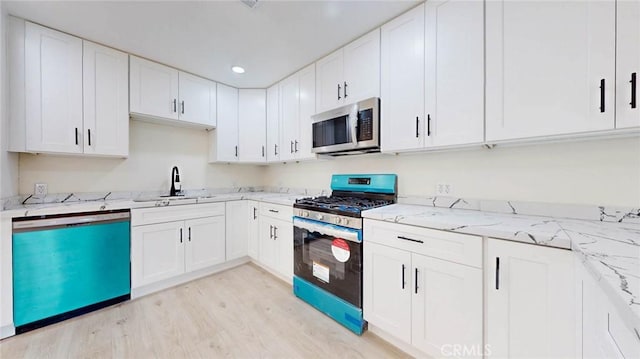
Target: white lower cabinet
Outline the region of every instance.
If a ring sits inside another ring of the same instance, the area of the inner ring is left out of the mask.
[[[293,238],[292,207],[277,205],[274,204],[260,203],[259,232],[259,262],[275,273],[288,280],[291,281],[293,277]]]
[[[481,263],[475,259],[482,257],[482,239],[478,237],[375,221],[365,220],[364,233],[363,307],[365,320],[385,332],[431,356],[438,357],[451,356],[482,357],[483,327],[483,300]],[[445,260],[436,256],[459,258],[460,262]]]
[[[171,279],[180,275],[220,264],[225,262],[225,226],[224,203],[140,209],[132,210],[131,247],[131,285],[133,289]]]
[[[253,260],[258,260],[259,256],[259,235],[260,231],[259,212],[259,203],[255,201],[248,201],[249,218],[248,231],[248,236],[247,253]]]
[[[573,261],[573,253],[565,250],[495,239],[487,239],[486,292],[486,327],[485,340],[492,357],[501,358],[575,358],[576,313],[574,308],[575,288]]]
[[[247,225],[248,202],[244,200],[234,201],[226,202],[226,211],[225,215],[226,219],[226,260],[231,260],[247,256],[248,248],[248,235],[249,229]]]

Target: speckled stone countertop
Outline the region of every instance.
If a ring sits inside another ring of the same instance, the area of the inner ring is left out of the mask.
[[[501,239],[572,250],[596,279],[615,305],[625,312],[632,313],[629,324],[640,329],[640,304],[638,296],[640,289],[640,224],[635,222],[626,223],[621,221],[613,222],[558,218],[515,214],[487,212],[476,210],[444,208],[423,205],[395,204],[363,212],[363,217],[377,220]]]

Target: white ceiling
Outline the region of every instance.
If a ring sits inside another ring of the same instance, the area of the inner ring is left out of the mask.
[[[228,1],[58,1],[2,1],[8,13],[57,29],[241,88],[266,87],[416,5],[416,1],[286,1],[261,0],[256,8],[251,9],[238,0]],[[237,64],[247,69],[244,75],[232,73],[230,67]]]

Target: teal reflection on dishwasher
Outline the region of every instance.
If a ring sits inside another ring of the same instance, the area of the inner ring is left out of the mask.
[[[13,251],[14,325],[19,326],[130,293],[130,226],[128,221],[19,232],[13,234]]]

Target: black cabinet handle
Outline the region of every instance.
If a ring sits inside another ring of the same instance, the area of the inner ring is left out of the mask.
[[[181,102],[181,114],[184,114],[185,112],[185,104],[184,100],[182,101]]]
[[[277,210],[269,209],[269,212],[275,213],[279,213],[279,211]]]
[[[603,113],[605,112],[605,79],[601,79],[600,82],[600,112]]]
[[[419,293],[418,292],[418,268],[415,268],[414,283],[415,281],[415,294]]]
[[[179,229],[180,235],[180,243],[183,243],[183,229],[181,228]]]
[[[431,130],[430,128],[431,118],[429,113],[427,116],[427,136],[430,136],[431,134]]]
[[[298,141],[296,141],[298,140],[294,141],[294,152],[297,153],[298,151]]]
[[[191,239],[191,227],[188,227],[188,240],[190,243]]]
[[[277,148],[278,150],[278,145],[276,144],[274,144],[274,155],[278,156],[276,155],[278,155],[278,151]]]
[[[92,130],[88,129],[88,146],[91,146],[91,131]]]
[[[174,113],[177,112],[177,99],[174,99],[173,102],[173,111]]]
[[[348,95],[347,94],[347,84],[345,80],[344,85],[344,98],[346,99]]]
[[[415,133],[415,137],[418,138],[419,136],[419,118],[420,117],[416,116],[416,120]]]
[[[500,258],[498,257],[496,257],[496,261],[495,278],[495,286],[496,290],[499,290],[499,286],[500,262]]]
[[[265,147],[263,144],[262,149],[262,157],[265,157]]]
[[[270,226],[270,239],[273,239],[273,228],[274,228],[271,224]]]
[[[79,144],[78,133],[78,129],[76,126],[75,131],[75,144],[77,145]]]
[[[235,149],[235,157],[238,157],[238,147],[236,144]]]
[[[341,98],[340,92],[341,88],[340,84],[337,85],[338,93],[338,100],[342,99]]]
[[[632,109],[635,109],[636,107],[636,76],[637,76],[636,72],[633,72],[631,75],[631,81],[630,79],[631,89],[631,100],[630,105]]]
[[[274,238],[272,239],[277,240],[277,228],[275,225],[273,228],[273,234]]]
[[[257,219],[257,215],[256,214],[257,208],[255,207],[253,207],[253,218],[254,220]]]
[[[290,141],[290,152],[292,153],[294,152],[293,145],[294,145],[293,141]]]
[[[402,289],[405,289],[405,266],[406,265],[402,264]]]
[[[425,243],[421,240],[418,240],[402,236],[397,236],[398,239],[400,239],[414,242],[419,243]]]

